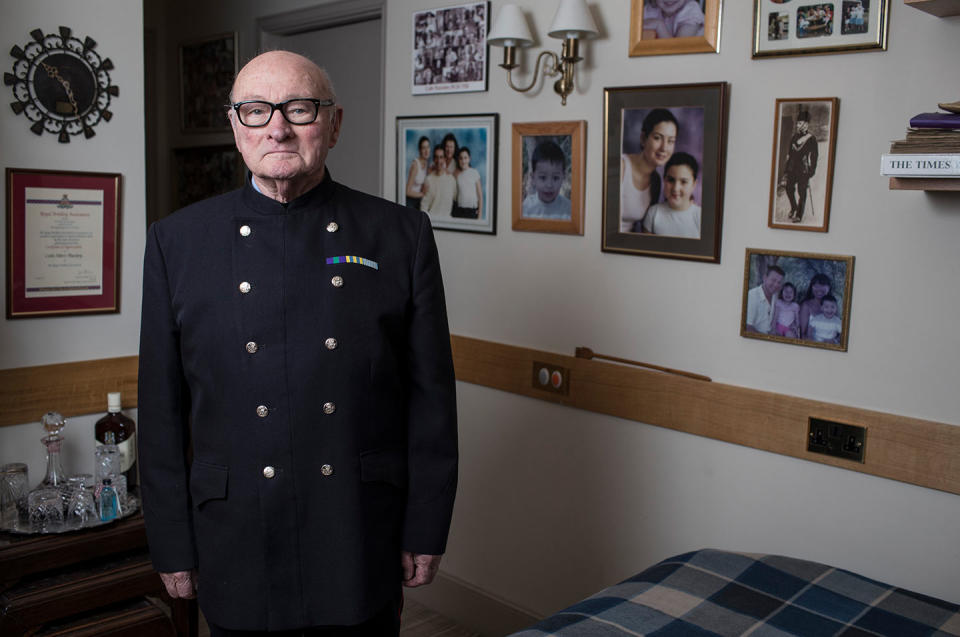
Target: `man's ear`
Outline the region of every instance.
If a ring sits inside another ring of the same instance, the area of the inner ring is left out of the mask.
[[[331,117],[331,129],[330,140],[328,146],[329,148],[333,148],[336,144],[338,140],[341,128],[343,113],[343,108],[339,105],[337,105],[334,110],[333,114]]]

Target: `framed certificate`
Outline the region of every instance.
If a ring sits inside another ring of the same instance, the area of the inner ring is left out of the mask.
[[[119,312],[120,174],[50,171],[6,168],[7,274],[6,316],[11,319],[58,315]]]

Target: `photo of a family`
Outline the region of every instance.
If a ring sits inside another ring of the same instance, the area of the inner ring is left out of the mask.
[[[454,229],[493,233],[495,229],[494,198],[496,155],[495,150],[497,115],[482,116],[398,118],[398,201],[410,207],[427,212],[435,228]]]
[[[673,107],[669,108],[639,109],[623,109],[623,135],[621,145],[620,232],[655,234],[696,239],[701,237],[702,191],[698,178],[703,156],[703,107]]]
[[[476,2],[438,9],[415,12],[413,16],[413,49],[412,94],[421,94],[478,91],[486,91],[487,67],[487,51],[486,40],[488,28],[489,2]]]
[[[852,286],[853,257],[845,257],[756,250],[748,249],[745,267],[741,336],[763,338],[796,344],[846,351],[849,327],[850,297]]]
[[[701,83],[606,89],[603,250],[663,257],[719,262],[722,220],[724,164],[726,141],[726,83]]]

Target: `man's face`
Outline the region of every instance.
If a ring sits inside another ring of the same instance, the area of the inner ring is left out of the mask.
[[[254,128],[242,125],[231,109],[230,118],[237,146],[251,172],[260,179],[284,181],[292,183],[309,182],[322,179],[327,152],[337,143],[342,113],[340,106],[321,107],[315,122],[303,126],[288,123],[279,110],[275,112],[266,126]],[[259,100],[276,103],[295,98],[327,99],[332,96],[316,67],[300,56],[281,51],[275,51],[258,56],[242,69],[234,85],[232,101]]]
[[[763,282],[763,289],[768,298],[770,298],[779,291],[782,285],[783,277],[780,273],[773,270],[769,270],[766,275]]]

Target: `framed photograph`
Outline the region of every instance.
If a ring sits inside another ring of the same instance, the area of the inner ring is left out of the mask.
[[[7,292],[6,315],[8,319],[61,315],[119,312],[120,268],[120,174],[34,170],[6,168],[7,205]]]
[[[602,251],[682,259],[719,263],[720,256],[727,117],[727,83],[711,83],[612,88],[604,88],[604,166]]]
[[[440,116],[397,117],[397,202],[427,212],[434,228],[491,234],[496,234],[496,220],[498,113]]]
[[[512,148],[512,226],[514,230],[583,235],[585,160],[585,121],[565,121],[561,122],[513,123]]]
[[[849,334],[854,257],[753,249],[746,250],[740,336],[836,350],[846,351]]]
[[[233,144],[174,149],[173,174],[173,201],[175,210],[204,199],[231,191],[242,186],[247,172],[242,156]]]
[[[490,5],[488,1],[461,4],[438,9],[413,12],[413,28],[412,91],[413,95],[483,91],[487,90],[488,61],[486,39],[489,26]]]
[[[718,52],[720,24],[721,0],[631,0],[629,51],[631,57],[639,56],[710,52]]]
[[[836,129],[839,101],[837,97],[813,98],[777,99],[775,107],[770,196],[768,227],[823,232],[828,230],[836,139]]]
[[[883,50],[887,47],[890,0],[754,0],[754,29],[753,58],[774,56],[820,54]]]
[[[228,33],[180,44],[180,72],[181,128],[184,133],[200,133],[225,131],[230,129],[225,106],[228,102],[230,89],[238,70],[237,33]]]

